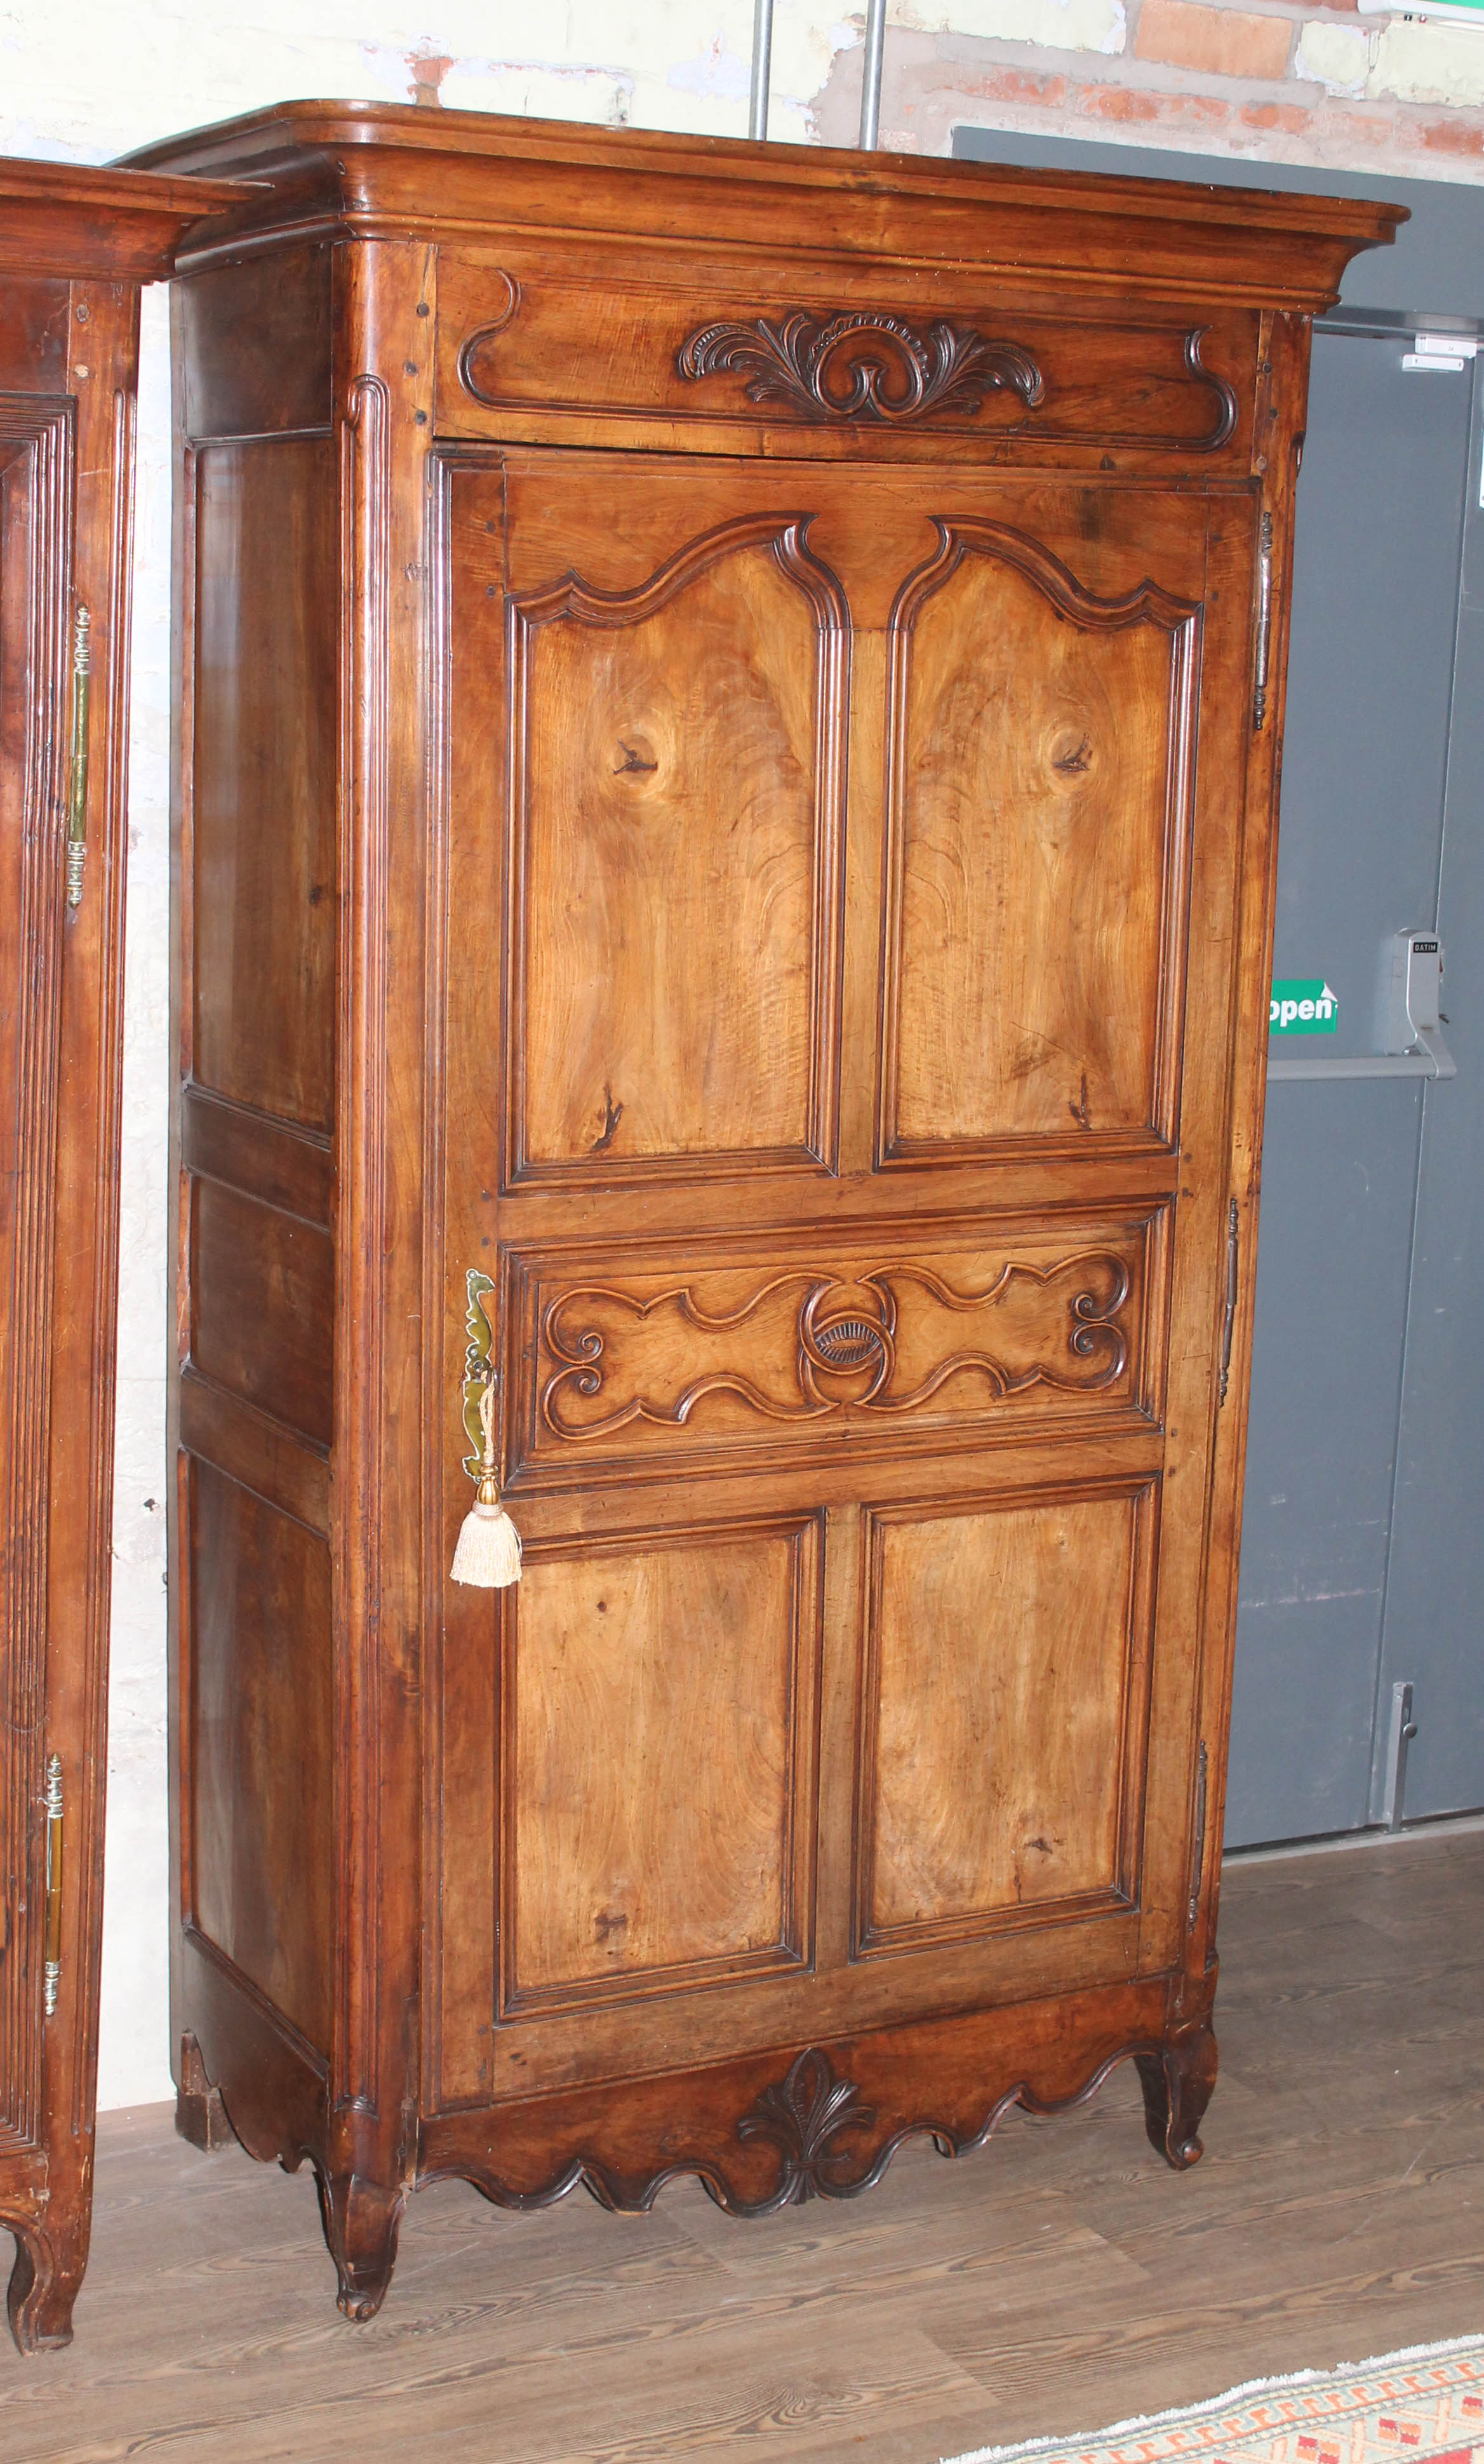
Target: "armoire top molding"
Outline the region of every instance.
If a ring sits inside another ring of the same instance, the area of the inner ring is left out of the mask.
[[[176,175],[147,175],[135,171],[0,156],[0,275],[43,275],[98,280],[110,275],[142,283],[169,277],[184,237],[205,217],[241,204],[250,192],[238,185]]]
[[[1359,250],[1390,243],[1406,209],[1368,202],[1018,169],[970,163],[666,134],[402,105],[297,100],[164,141],[125,158],[130,170],[259,179],[270,189],[186,240],[181,263],[241,253],[243,246],[316,236],[404,237],[473,241],[522,232],[703,253],[719,251],[978,274],[984,279],[1320,312],[1336,300],[1343,269]]]

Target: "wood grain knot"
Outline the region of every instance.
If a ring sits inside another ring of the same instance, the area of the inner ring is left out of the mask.
[[[1073,777],[1086,774],[1093,765],[1093,750],[1087,734],[1066,729],[1057,737],[1051,755],[1053,768],[1063,777]]]

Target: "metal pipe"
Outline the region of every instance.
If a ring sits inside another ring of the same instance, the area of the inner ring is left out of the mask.
[[[860,134],[860,145],[862,150],[874,150],[878,143],[885,17],[885,0],[868,0],[864,52]]]
[[[767,139],[771,77],[771,45],[773,22],[773,0],[754,0],[754,21],[748,132],[751,139],[762,141]]]
[[[1418,1079],[1434,1081],[1457,1075],[1450,1055],[1426,1050],[1403,1055],[1317,1056],[1271,1055],[1267,1074],[1269,1083],[1333,1080]]]

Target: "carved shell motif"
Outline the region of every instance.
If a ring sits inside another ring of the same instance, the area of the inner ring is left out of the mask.
[[[867,311],[842,313],[825,320],[798,309],[776,322],[761,317],[752,323],[714,323],[691,335],[676,357],[680,376],[694,381],[724,372],[747,372],[746,395],[754,403],[777,402],[810,419],[907,421],[931,411],[974,414],[987,394],[1010,389],[1030,408],[1040,404],[1045,389],[1040,370],[1025,349],[938,319],[924,329],[895,316]]]

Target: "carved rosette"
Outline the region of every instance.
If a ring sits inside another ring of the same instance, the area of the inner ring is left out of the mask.
[[[770,2208],[802,2202],[814,2195],[841,2196],[863,2185],[842,2178],[849,2157],[830,2156],[830,2142],[852,2125],[868,2130],[876,2120],[872,2111],[858,2104],[858,2090],[852,2081],[837,2079],[825,2053],[808,2047],[794,2061],[784,2080],[763,2089],[750,2112],[736,2123],[739,2139],[766,2138],[777,2146],[783,2161],[782,2177]]]
[[[883,1392],[895,1365],[896,1299],[889,1286],[874,1277],[854,1286],[823,1281],[811,1286],[798,1316],[798,1382],[803,1395],[811,1405],[827,1407],[835,1403],[869,1404]]]
[[[1045,387],[1038,365],[1023,348],[939,319],[922,328],[902,318],[872,311],[846,312],[825,319],[797,309],[780,319],[714,323],[692,333],[676,357],[679,375],[693,382],[723,373],[746,373],[745,395],[755,404],[776,403],[810,420],[905,422],[930,414],[974,415],[990,393],[1013,391],[1029,409],[1039,406]]]

